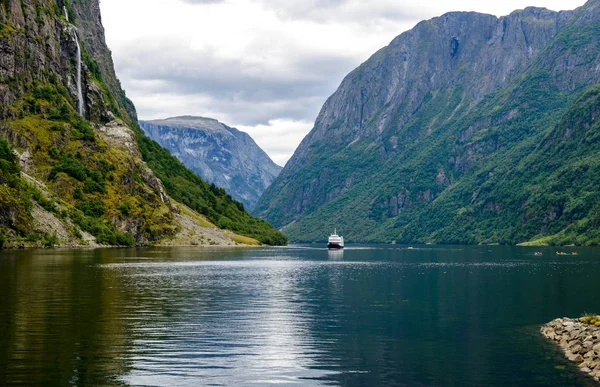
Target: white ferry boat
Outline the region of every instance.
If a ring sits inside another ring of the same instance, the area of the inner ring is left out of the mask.
[[[344,238],[341,236],[337,235],[337,230],[335,230],[333,234],[329,236],[328,243],[328,248],[333,249],[343,249],[344,247]]]

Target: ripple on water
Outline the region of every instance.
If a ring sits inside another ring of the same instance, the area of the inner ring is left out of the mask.
[[[535,335],[517,335],[524,327],[535,326],[561,315],[574,315],[600,307],[598,281],[589,280],[600,276],[599,260],[583,253],[576,260],[551,257],[528,257],[527,250],[481,247],[450,248],[431,246],[409,249],[405,246],[379,248],[368,246],[364,249],[350,249],[334,255],[321,248],[256,249],[235,251],[190,249],[98,251],[84,258],[61,260],[59,252],[36,260],[0,261],[0,283],[4,297],[0,301],[0,356],[0,383],[4,374],[23,384],[78,385],[253,385],[483,385],[587,385],[585,380]]]

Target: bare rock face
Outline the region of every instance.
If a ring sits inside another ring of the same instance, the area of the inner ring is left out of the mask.
[[[546,337],[560,346],[569,360],[575,362],[581,370],[600,382],[600,326],[584,322],[584,318],[576,319],[563,318],[555,320],[541,327],[541,333]]]
[[[105,135],[106,140],[111,146],[123,148],[128,151],[137,154],[139,154],[134,132],[121,120],[114,120],[104,125],[97,125],[97,130]]]
[[[113,95],[121,99],[127,117],[137,118],[137,114],[133,103],[126,98],[115,72],[111,52],[106,43],[104,30],[100,10],[100,0],[89,0],[85,2],[78,2],[73,4],[74,21],[78,27],[80,32],[80,38],[90,54],[95,60],[104,81],[107,85]],[[98,111],[97,116],[101,118],[106,111]],[[135,123],[131,121],[129,124]]]
[[[166,148],[189,168],[207,181],[225,189],[235,199],[242,202],[247,208],[251,209],[263,193],[277,176],[282,168],[275,164],[248,134],[209,118],[185,116],[153,121],[140,121],[140,125],[148,136]]]

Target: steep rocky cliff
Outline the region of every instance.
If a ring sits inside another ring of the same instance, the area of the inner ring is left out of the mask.
[[[565,231],[571,224],[592,218],[599,190],[590,183],[565,196],[556,183],[565,181],[553,175],[553,168],[571,168],[575,158],[588,155],[584,168],[592,169],[598,154],[597,144],[588,143],[576,153],[557,154],[562,144],[547,140],[571,112],[579,111],[578,98],[600,80],[600,1],[593,0],[575,11],[555,12],[538,8],[528,8],[501,18],[474,13],[451,13],[420,23],[413,29],[399,36],[346,77],[336,92],[327,100],[311,131],[279,176],[257,204],[255,211],[286,231],[293,240],[319,240],[336,225],[350,240],[375,242],[516,243],[535,238],[549,237],[548,241],[573,241],[582,235]],[[579,243],[599,243],[598,235],[587,234]],[[574,214],[565,211],[583,199],[584,203]],[[595,125],[595,118],[585,121],[589,128]]]
[[[115,74],[110,53],[105,43],[98,0],[7,0],[0,3],[0,159],[0,243],[7,245],[99,244],[130,245],[137,243],[190,244],[212,244],[257,243],[252,237],[264,243],[285,243],[285,237],[267,224],[251,216],[223,190],[203,182],[166,151],[146,137],[138,126],[134,106],[126,97]]]
[[[209,118],[185,116],[153,121],[140,121],[140,125],[147,136],[166,148],[189,168],[207,181],[225,189],[235,199],[242,202],[247,208],[251,209],[265,190],[280,172],[282,168],[276,165],[248,134]]]

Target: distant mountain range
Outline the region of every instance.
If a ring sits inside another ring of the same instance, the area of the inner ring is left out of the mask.
[[[225,189],[234,199],[242,202],[250,210],[265,190],[280,172],[282,168],[274,163],[269,157],[254,141],[248,134],[223,124],[214,119],[201,117],[184,116],[171,118],[163,120],[140,121],[140,126],[148,136],[166,148],[189,168],[210,183]]]
[[[527,8],[503,17],[467,12],[454,12],[423,22],[399,36],[348,75],[322,108],[314,126],[276,180],[263,195],[253,211],[284,230],[293,241],[322,241],[335,226],[351,242],[489,243],[514,244],[524,242],[560,244],[600,244],[600,0],[592,0],[574,11],[555,12],[539,8]]]

